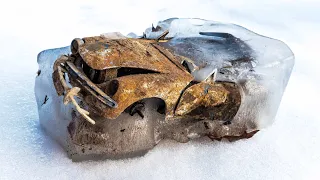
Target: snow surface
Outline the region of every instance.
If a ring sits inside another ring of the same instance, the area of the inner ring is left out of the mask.
[[[190,179],[320,179],[320,119],[318,115],[320,85],[318,68],[320,64],[319,58],[320,26],[320,2],[309,0],[273,0],[262,2],[253,0],[243,1],[188,0],[174,1],[164,0],[155,2],[149,1],[74,1],[39,1],[34,0],[22,1],[11,0],[1,3],[0,10],[0,50],[1,75],[0,98],[0,179]],[[62,149],[40,128],[33,88],[37,69],[36,56],[41,50],[68,45],[73,38],[78,37],[98,35],[105,32],[119,31],[124,34],[132,32],[140,35],[149,24],[171,17],[194,17],[238,24],[258,33],[281,40],[288,44],[295,54],[296,58],[295,66],[284,95],[274,124],[248,140],[242,140],[233,143],[225,142],[212,142],[205,138],[184,144],[168,141],[164,141],[143,157],[125,160],[111,160],[73,163]]]

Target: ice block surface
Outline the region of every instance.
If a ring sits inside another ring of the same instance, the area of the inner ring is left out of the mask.
[[[216,69],[217,70],[216,77],[216,81],[232,81],[242,86],[242,104],[234,120],[238,120],[247,121],[248,129],[253,128],[259,129],[265,127],[273,122],[284,91],[289,79],[294,63],[294,54],[286,44],[278,40],[260,35],[238,25],[217,22],[200,19],[183,19],[173,18],[158,22],[157,27],[150,27],[145,32],[146,37],[152,39],[156,38],[163,33],[168,30],[169,32],[165,39],[172,39],[164,45],[176,54],[184,56],[193,60],[199,69],[191,73],[199,80],[203,80],[210,73]]]
[[[95,159],[115,157],[126,157],[144,153],[155,146],[163,139],[173,139],[179,142],[186,142],[192,139],[210,134],[209,138],[216,139],[224,137],[250,137],[250,133],[254,132],[269,125],[273,122],[283,94],[291,73],[294,63],[294,55],[287,45],[280,41],[259,35],[237,25],[220,23],[198,19],[170,19],[159,22],[157,26],[146,29],[144,38],[155,39],[168,30],[169,34],[164,37],[170,41],[161,41],[161,45],[177,55],[183,56],[196,81],[203,81],[214,72],[215,81],[224,81],[236,83],[240,87],[241,105],[235,116],[231,119],[232,123],[227,123],[222,121],[185,119],[173,122],[164,120],[163,116],[155,113],[157,108],[147,102],[144,110],[145,118],[141,119],[138,115],[132,116],[123,113],[117,120],[102,119],[95,125],[89,125],[75,114],[74,107],[63,104],[63,97],[57,95],[52,79],[53,65],[57,58],[70,53],[70,47],[59,48],[43,51],[38,56],[39,74],[36,78],[35,91],[39,114],[40,123],[48,133],[58,141],[67,151],[72,160],[81,160],[85,158]],[[118,33],[110,33],[101,35],[110,38],[126,38]],[[138,37],[132,33],[129,37]],[[82,141],[80,145],[76,140]]]

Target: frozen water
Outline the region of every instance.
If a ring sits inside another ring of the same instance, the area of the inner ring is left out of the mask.
[[[242,104],[237,114],[234,118],[234,121],[247,121],[247,127],[249,130],[260,129],[268,125],[272,124],[281,100],[282,95],[288,82],[294,63],[294,55],[287,45],[280,41],[262,36],[248,30],[240,26],[232,24],[227,24],[199,19],[183,19],[171,18],[171,19],[160,21],[155,28],[148,28],[145,33],[147,38],[155,38],[167,30],[170,32],[165,38],[172,39],[163,45],[170,49],[176,54],[184,56],[191,59],[200,68],[191,73],[195,76],[195,79],[201,81],[208,77],[208,73],[211,73],[215,69],[219,70],[216,76],[216,81],[227,81],[234,82],[240,85],[243,91],[242,98]]]
[[[73,111],[72,106],[64,106],[62,96],[57,96],[52,77],[53,69],[53,64],[59,56],[70,53],[67,48],[63,48],[43,51],[39,54],[38,59],[40,73],[36,78],[35,91],[37,102],[40,122],[47,131],[64,146],[70,156],[74,161],[86,157],[97,159],[104,157],[112,158],[142,153],[154,147],[163,137],[181,142],[186,142],[209,133],[216,137],[237,136],[257,130],[260,130],[273,122],[275,116],[285,88],[289,79],[294,63],[294,56],[290,49],[282,42],[261,36],[239,26],[197,19],[170,19],[159,23],[157,27],[148,28],[145,33],[148,39],[155,35],[168,30],[173,33],[167,37],[172,39],[161,44],[177,54],[189,58],[189,65],[197,67],[192,73],[197,81],[202,81],[214,72],[216,81],[224,81],[233,82],[239,85],[241,96],[241,105],[236,115],[226,120],[232,122],[228,125],[224,125],[223,122],[202,120],[191,122],[186,119],[171,125],[168,121],[163,122],[164,116],[160,117],[156,110],[157,106],[151,108],[150,102],[145,102],[145,107],[143,111],[145,118],[140,119],[139,115],[131,117],[123,113],[117,120],[101,120],[99,125],[95,124],[93,128],[84,124],[76,117],[72,117]],[[109,38],[126,38],[119,33],[106,33],[102,36]],[[205,122],[210,128],[203,128]],[[85,141],[76,140],[91,137]],[[100,129],[99,133],[95,133],[96,129]],[[70,141],[68,136],[72,136],[72,140]],[[170,25],[164,23],[169,21]]]
[[[209,1],[205,0],[193,1],[162,1],[156,5],[154,2],[93,1],[55,1],[43,3],[33,0],[27,1],[4,1],[0,7],[1,27],[0,80],[1,84],[0,91],[0,136],[0,179],[282,179],[319,179],[320,155],[320,124],[317,107],[320,97],[318,49],[320,25],[319,13],[320,3],[316,1],[304,1],[273,0],[265,2],[251,0],[245,1]],[[286,89],[274,124],[265,130],[260,132],[250,140],[242,140],[234,143],[222,142],[214,142],[204,139],[183,144],[167,141],[161,143],[144,157],[118,161],[109,161],[72,163],[59,145],[45,134],[39,126],[39,122],[33,87],[37,69],[36,56],[40,50],[65,46],[68,41],[76,37],[91,36],[104,32],[121,31],[124,35],[132,31],[136,34],[140,34],[149,23],[175,16],[187,17],[198,17],[239,24],[261,34],[280,39],[289,45],[295,54],[296,61],[290,80]]]

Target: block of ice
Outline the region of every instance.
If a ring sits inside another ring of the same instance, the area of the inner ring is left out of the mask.
[[[157,37],[168,29],[170,33],[165,37],[172,40],[167,42],[165,46],[170,49],[176,54],[184,56],[193,60],[200,68],[193,73],[196,79],[202,80],[211,69],[217,69],[218,72],[216,76],[216,81],[230,81],[239,84],[242,88],[242,103],[240,109],[234,119],[237,121],[246,121],[248,129],[259,129],[272,124],[281,100],[284,91],[289,79],[294,63],[294,57],[293,53],[287,45],[281,41],[266,37],[253,32],[243,27],[233,24],[228,24],[200,19],[177,19],[173,18],[159,22],[156,28],[148,28],[145,32],[146,37],[152,39]]]
[[[148,101],[143,111],[145,118],[141,119],[138,115],[130,116],[124,113],[115,120],[101,119],[94,125],[89,124],[78,115],[72,105],[63,105],[63,96],[58,96],[54,86],[52,77],[54,61],[62,55],[70,54],[70,47],[47,50],[38,54],[39,74],[36,78],[35,91],[39,114],[40,122],[44,129],[66,149],[70,157],[74,160],[88,158],[93,159],[126,157],[144,153],[155,146],[162,139],[169,138],[181,142],[186,142],[191,139],[206,135],[214,139],[225,137],[249,137],[251,133],[272,124],[291,73],[294,63],[294,55],[287,45],[280,41],[259,35],[240,26],[232,24],[227,24],[199,19],[170,19],[159,22],[157,26],[148,28],[144,34],[144,38],[155,39],[168,30],[170,32],[164,37],[169,40],[160,44],[174,54],[184,57],[190,70],[196,81],[202,81],[214,72],[215,81],[220,81],[236,83],[240,88],[241,104],[235,116],[225,121],[200,120],[186,119],[173,122],[164,120],[162,115],[155,113],[154,103]],[[104,34],[103,37],[114,37],[125,38],[120,34]]]

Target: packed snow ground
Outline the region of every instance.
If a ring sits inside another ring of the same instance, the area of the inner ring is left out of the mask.
[[[320,94],[319,72],[320,12],[320,2],[313,1],[273,0],[266,2],[252,0],[244,1],[236,1],[226,0],[222,1],[206,0],[191,1],[187,0],[175,1],[164,0],[155,2],[149,1],[86,1],[38,1],[34,0],[22,1],[13,0],[0,3],[0,27],[0,73],[0,179],[230,179],[320,179],[320,125],[319,110]],[[63,149],[47,136],[40,127],[34,95],[34,80],[37,69],[36,56],[41,50],[68,45],[74,37],[78,37],[98,35],[105,32],[119,31],[125,34],[132,32],[140,34],[153,23],[170,17],[195,17],[212,20],[235,23],[261,34],[282,40],[290,46],[296,56],[296,63],[277,115],[275,123],[270,127],[260,132],[251,139],[232,143],[226,142],[212,142],[205,138],[184,144],[168,141],[164,141],[143,157],[125,160],[111,160],[74,163],[68,159]]]

